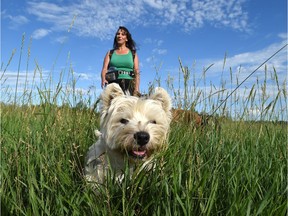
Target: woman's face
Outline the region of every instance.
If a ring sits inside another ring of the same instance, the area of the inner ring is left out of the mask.
[[[127,36],[126,31],[122,30],[124,29],[119,29],[116,34],[116,39],[118,44],[122,44],[127,42],[128,40],[127,41]]]

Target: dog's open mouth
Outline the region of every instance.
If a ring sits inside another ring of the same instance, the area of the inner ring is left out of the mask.
[[[137,159],[143,159],[147,154],[147,153],[146,149],[134,149],[130,151],[129,154],[131,156]]]

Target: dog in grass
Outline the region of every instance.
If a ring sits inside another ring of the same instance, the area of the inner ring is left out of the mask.
[[[138,163],[146,165],[152,160],[154,154],[167,146],[167,138],[170,126],[171,118],[171,99],[168,93],[162,88],[156,88],[154,92],[144,97],[138,97],[125,94],[118,84],[112,83],[105,88],[101,95],[100,122],[100,131],[96,131],[96,134],[99,138],[97,142],[90,147],[86,156],[85,173],[86,179],[90,182],[103,183],[109,169],[113,171],[120,181],[123,176],[123,172],[127,163],[132,173]]]

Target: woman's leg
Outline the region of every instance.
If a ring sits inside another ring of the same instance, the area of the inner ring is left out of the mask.
[[[132,80],[126,80],[127,84],[126,82],[127,88],[128,91],[129,89],[130,95],[134,95],[135,86],[134,79]]]

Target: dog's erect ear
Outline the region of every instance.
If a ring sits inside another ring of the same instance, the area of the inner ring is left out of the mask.
[[[102,93],[101,96],[102,103],[105,108],[106,106],[106,108],[110,106],[112,100],[117,97],[119,96],[123,96],[124,94],[124,93],[119,85],[115,83],[112,83],[108,85],[107,86]]]
[[[155,90],[155,92],[148,97],[151,99],[156,100],[161,102],[163,108],[166,113],[170,113],[171,109],[171,99],[168,93],[163,88],[159,87],[158,86]]]

